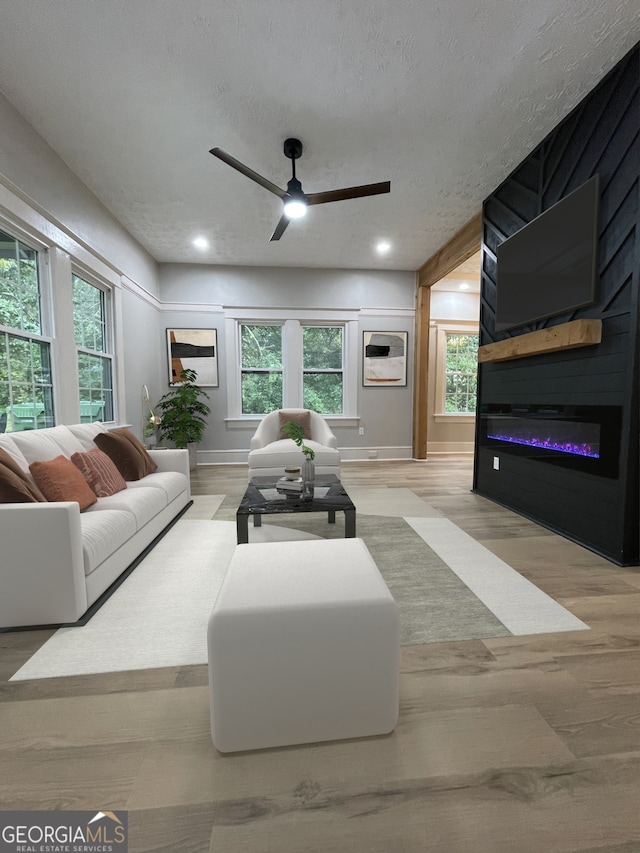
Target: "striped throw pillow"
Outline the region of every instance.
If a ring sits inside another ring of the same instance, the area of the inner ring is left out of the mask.
[[[71,456],[71,460],[79,470],[97,497],[107,497],[127,488],[126,483],[113,461],[99,447],[85,452],[76,452]]]

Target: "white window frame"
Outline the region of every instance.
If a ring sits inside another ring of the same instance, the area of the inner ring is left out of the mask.
[[[459,320],[454,322],[436,322],[435,326],[436,342],[435,400],[434,420],[438,422],[457,423],[473,423],[476,417],[476,413],[450,413],[445,411],[446,385],[446,340],[447,334],[479,335],[479,325],[477,321],[467,321]]]
[[[0,334],[22,339],[31,342],[44,343],[49,346],[49,356],[51,367],[51,373],[52,417],[55,424],[57,417],[57,410],[55,346],[55,341],[53,333],[54,323],[51,310],[52,302],[52,288],[50,272],[50,265],[47,245],[10,220],[0,217],[0,229],[9,235],[13,239],[37,253],[37,269],[40,327],[40,333],[34,332],[16,327],[0,324]]]
[[[301,322],[299,326],[299,360],[300,368],[299,375],[300,379],[299,392],[299,397],[302,402],[304,395],[304,377],[305,373],[322,375],[324,373],[340,373],[342,380],[342,397],[343,411],[335,414],[338,418],[344,416],[345,404],[345,382],[347,373],[345,364],[346,358],[346,331],[343,323],[324,322]],[[304,367],[304,329],[314,327],[335,328],[342,327],[342,361],[340,370],[332,370],[312,369]]]
[[[263,416],[242,414],[240,355],[240,324],[251,323],[258,325],[281,325],[283,329],[283,408],[302,407],[303,378],[302,359],[302,328],[308,326],[343,326],[343,414],[324,416],[329,423],[338,426],[352,426],[357,424],[358,360],[359,325],[357,311],[305,310],[247,309],[237,309],[226,313],[225,325],[227,386],[228,392],[227,403],[228,409],[226,421],[228,425],[244,426],[259,422]]]
[[[50,343],[55,423],[76,423],[80,420],[77,393],[77,371],[72,298],[71,270],[89,282],[109,289],[111,294],[111,321],[114,398],[114,421],[118,421],[119,413],[125,411],[125,382],[123,361],[121,357],[123,320],[122,313],[122,292],[124,277],[115,268],[34,206],[29,199],[0,181],[0,227],[8,233],[38,251],[41,259],[40,295],[43,333],[39,339]]]
[[[101,358],[110,361],[111,369],[111,383],[113,419],[102,421],[106,423],[112,423],[116,417],[117,405],[117,382],[115,348],[115,321],[114,298],[113,290],[111,286],[101,281],[93,274],[72,264],[71,271],[72,277],[75,276],[104,294],[104,343],[105,351],[100,351],[78,345],[75,341],[75,314],[71,315],[74,328],[74,341],[76,352],[76,358],[82,353]],[[76,395],[79,403],[80,390],[79,383],[79,376],[76,386]],[[70,287],[73,294],[73,279]]]

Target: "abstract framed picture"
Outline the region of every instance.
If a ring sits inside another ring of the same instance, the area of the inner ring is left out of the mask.
[[[363,354],[363,385],[373,387],[399,387],[407,385],[407,355],[408,331],[364,331]]]
[[[184,329],[166,328],[169,374],[169,385],[179,384],[180,373],[187,368],[195,371],[197,376],[196,382],[199,386],[208,387],[217,387],[219,383],[218,376],[217,347],[217,333],[215,329]]]

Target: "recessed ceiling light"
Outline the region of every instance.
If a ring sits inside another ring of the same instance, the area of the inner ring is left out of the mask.
[[[203,237],[196,237],[193,241],[194,246],[199,249],[205,249],[209,247],[209,243],[207,239]]]
[[[467,290],[471,287],[470,286],[467,282],[463,282],[459,285],[459,289],[462,290]]]
[[[381,241],[376,245],[376,249],[379,254],[385,254],[390,251],[391,247],[390,243],[386,241]]]

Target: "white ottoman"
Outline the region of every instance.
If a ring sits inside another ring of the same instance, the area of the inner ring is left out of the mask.
[[[363,541],[358,538],[242,544],[236,547],[210,618],[208,630],[208,658],[212,740],[219,751],[228,752],[390,733],[396,724],[399,704],[399,631],[397,606]]]

